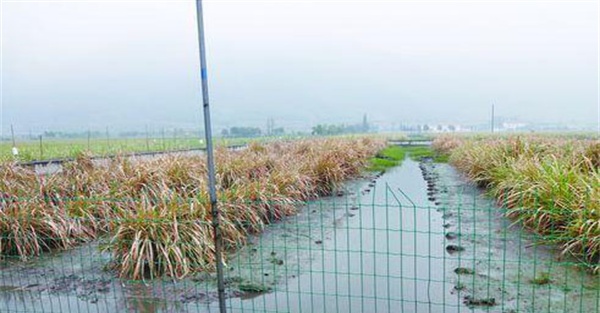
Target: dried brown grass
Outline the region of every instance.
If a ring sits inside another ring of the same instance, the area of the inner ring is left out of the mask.
[[[79,243],[103,236],[109,238],[103,248],[113,255],[113,267],[120,277],[137,279],[166,275],[179,278],[193,272],[211,270],[214,265],[214,248],[210,209],[206,188],[206,167],[203,157],[170,156],[147,160],[116,158],[103,165],[94,164],[89,157],[81,156],[73,162],[64,165],[62,172],[41,177],[32,171],[9,164],[0,164],[0,188],[3,192],[0,199],[0,255],[26,259],[50,250],[67,249]],[[368,159],[385,146],[383,141],[369,138],[345,139],[340,138],[266,144],[253,143],[243,151],[216,150],[217,180],[222,232],[227,249],[235,249],[244,244],[249,234],[261,232],[267,224],[296,213],[299,202],[330,194],[343,182],[360,174],[367,164]]]

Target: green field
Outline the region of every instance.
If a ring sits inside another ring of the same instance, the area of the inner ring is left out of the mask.
[[[73,158],[83,153],[93,156],[106,156],[124,154],[147,152],[170,151],[205,148],[204,138],[197,137],[173,138],[160,138],[121,138],[109,139],[105,138],[79,139],[44,139],[40,142],[39,140],[19,140],[15,143],[19,153],[16,159],[12,154],[12,142],[8,141],[0,142],[0,162],[15,161],[24,162],[54,159]],[[247,144],[253,142],[269,142],[273,141],[306,139],[314,136],[307,136],[285,135],[287,136],[240,138],[225,138],[219,137],[214,139],[215,146],[227,146]],[[392,134],[385,136],[373,136],[383,139],[405,140],[405,136],[401,134]],[[326,137],[345,139],[362,137],[366,135],[339,135]]]
[[[140,152],[157,151],[169,151],[187,149],[197,149],[205,147],[204,140],[199,138],[170,138],[166,139],[160,138],[138,138],[100,139],[96,138],[91,140],[81,139],[61,139],[37,141],[19,141],[15,144],[19,152],[17,159],[12,154],[12,142],[4,142],[0,143],[0,161],[15,161],[25,162],[37,160],[41,160],[65,158],[71,158],[83,153],[88,153],[94,156],[102,156]],[[248,142],[254,139],[244,138],[216,139],[215,144],[225,146],[243,144]]]

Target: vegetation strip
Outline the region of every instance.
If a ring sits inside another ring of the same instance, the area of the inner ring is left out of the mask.
[[[424,158],[430,158],[435,162],[443,163],[447,162],[448,158],[446,154],[440,154],[435,151],[429,146],[412,146],[390,145],[376,154],[375,156],[370,159],[368,168],[370,171],[383,172],[387,169],[399,165],[408,155],[412,160],[419,161]]]
[[[449,155],[450,162],[476,184],[487,189],[489,194],[497,200],[499,204],[507,209],[507,215],[542,236],[544,242],[559,245],[564,253],[569,253],[589,266],[596,273],[600,268],[600,143],[595,139],[537,136],[527,136],[469,138],[453,137],[440,137],[434,141],[434,149],[439,153]]]
[[[387,147],[380,151],[373,157],[369,160],[369,164],[368,168],[370,171],[383,172],[387,169],[398,165],[404,160],[406,156],[404,147],[396,146],[392,145]]]
[[[169,150],[165,150],[147,151],[124,153],[107,155],[93,156],[86,156],[89,158],[94,160],[111,159],[122,157],[129,157],[150,156],[181,153],[187,152],[202,151],[206,151],[206,148],[202,147],[192,148]],[[76,160],[78,156],[85,156],[84,152],[79,152],[75,157],[71,158],[48,159],[44,160],[36,160],[16,163],[19,165],[22,166],[46,166],[52,164],[60,164],[68,162],[72,162]],[[229,149],[240,149],[246,147],[246,144],[240,144],[238,145],[230,145],[226,147]]]
[[[203,157],[187,156],[166,156],[150,160],[134,160],[122,157],[113,159],[105,166],[95,165],[89,157],[81,156],[74,161],[63,164],[63,171],[39,177],[33,170],[7,163],[0,166],[0,256],[17,256],[24,260],[47,251],[67,249],[81,243],[101,237],[108,238],[102,248],[113,255],[112,267],[120,277],[136,279],[149,278],[165,275],[180,278],[194,272],[212,270],[214,249],[210,224],[211,218],[206,189],[206,169]],[[265,144],[254,143],[243,151],[231,151],[223,148],[216,151],[218,188],[222,215],[222,233],[228,249],[233,250],[244,244],[249,234],[259,232],[269,223],[296,213],[299,203],[324,195],[330,195],[345,180],[359,176],[368,164],[368,159],[385,146],[384,141],[368,138],[341,138]]]

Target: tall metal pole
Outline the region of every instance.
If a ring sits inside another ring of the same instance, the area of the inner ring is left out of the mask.
[[[220,313],[226,313],[225,292],[222,253],[222,241],[219,220],[219,211],[217,203],[215,171],[212,136],[212,131],[210,115],[209,103],[208,84],[204,32],[202,4],[202,0],[196,0],[197,16],[198,36],[201,72],[200,70],[202,88],[204,121],[208,172],[208,185],[212,216],[212,223],[214,235],[215,247],[215,254],[217,275],[218,281],[217,281],[219,305]]]

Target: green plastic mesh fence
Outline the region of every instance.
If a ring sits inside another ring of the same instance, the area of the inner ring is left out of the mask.
[[[596,312],[600,311],[600,293],[599,276],[594,274],[594,251],[568,254],[562,252],[567,240],[530,232],[519,221],[506,216],[507,209],[496,203],[446,165],[406,160],[403,165],[382,175],[348,183],[333,196],[303,203],[219,203],[225,214],[230,214],[236,225],[223,224],[227,252],[225,277],[228,312]],[[62,203],[58,206],[82,208],[112,201],[123,201],[135,204],[147,202],[152,209],[121,220],[91,220],[83,213],[64,222],[36,212],[26,205],[28,199],[7,199],[2,199],[0,282],[0,312],[218,312],[216,282],[212,261],[212,234],[208,217],[191,214],[196,200],[118,199],[53,199]],[[286,216],[277,216],[269,209],[283,206],[288,207]],[[179,213],[173,215],[157,213],[158,207],[167,207]],[[252,206],[258,214],[252,216],[238,208]],[[98,234],[92,238],[78,239],[93,229]],[[6,213],[17,208],[31,210],[20,214]],[[233,227],[244,230],[243,234],[229,233]]]

